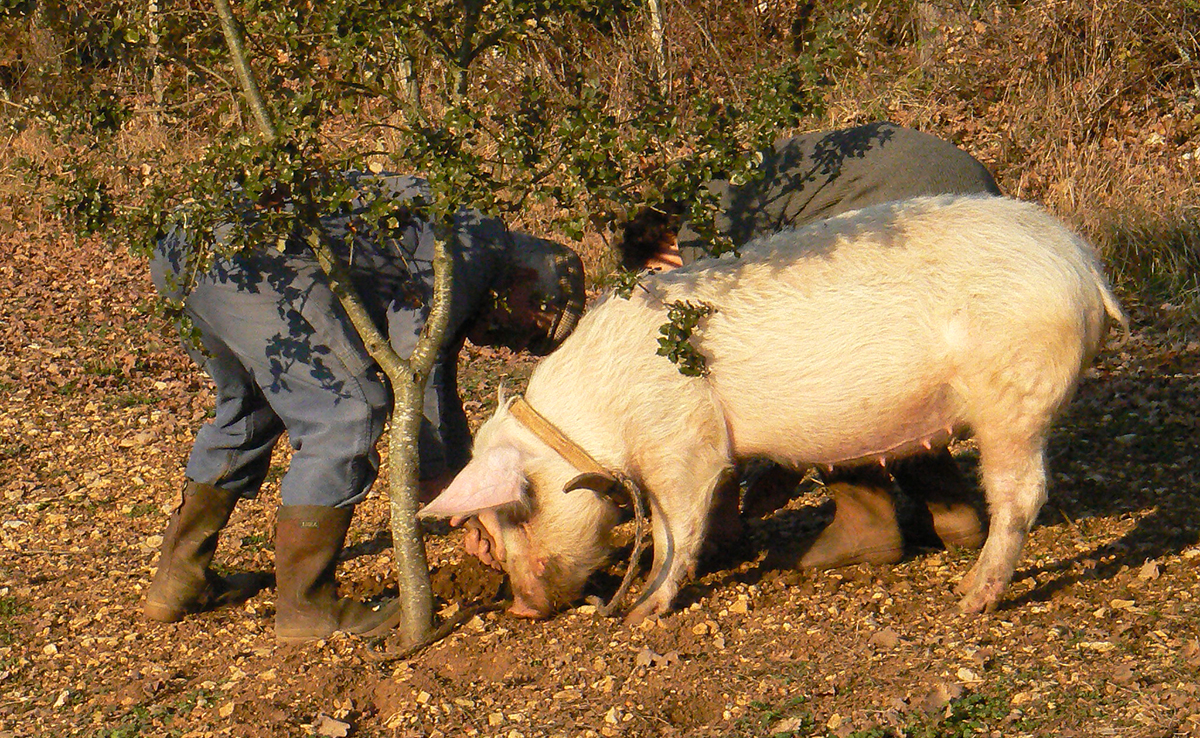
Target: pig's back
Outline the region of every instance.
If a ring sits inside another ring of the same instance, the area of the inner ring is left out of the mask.
[[[663,300],[684,299],[715,305],[717,311],[703,322],[697,344],[708,359],[708,381],[721,401],[737,456],[776,455],[780,437],[790,438],[796,463],[845,461],[905,449],[958,427],[978,423],[1006,370],[1073,374],[1098,340],[1104,314],[1090,252],[1077,238],[1037,207],[996,197],[937,197],[875,207],[758,241],[744,249],[740,259],[711,260],[657,279]]]

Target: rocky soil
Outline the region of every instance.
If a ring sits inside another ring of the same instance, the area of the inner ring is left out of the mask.
[[[449,637],[406,659],[396,636],[365,642],[341,637],[303,646],[279,647],[273,637],[273,591],[268,587],[242,605],[166,625],[143,620],[139,608],[168,514],[179,493],[189,440],[213,404],[206,380],[186,359],[156,304],[142,263],[99,242],[76,243],[49,233],[17,232],[0,246],[0,736],[245,736],[491,736],[511,738],[542,736],[1200,736],[1200,489],[1197,478],[1200,344],[1171,331],[1173,305],[1143,311],[1130,340],[1103,353],[1053,435],[1050,451],[1051,491],[1001,610],[985,617],[956,615],[953,586],[973,561],[973,552],[916,550],[899,565],[813,574],[778,565],[799,539],[821,525],[831,512],[817,483],[807,483],[790,505],[752,524],[742,543],[683,592],[678,611],[631,628],[581,605],[545,622],[527,622],[487,608],[467,618]],[[463,556],[457,532],[440,524],[427,537],[441,617],[449,619],[502,593],[500,578]],[[286,453],[281,451],[267,489],[237,509],[217,557],[225,572],[271,572],[273,520]],[[392,591],[386,497],[378,493],[359,508],[342,572],[345,590],[366,596]],[[472,349],[464,358],[463,390],[475,423],[488,411],[500,381],[519,387],[532,366],[526,357]],[[593,594],[611,595],[625,565],[618,560],[592,584]],[[973,464],[970,443],[956,450],[965,465]]]

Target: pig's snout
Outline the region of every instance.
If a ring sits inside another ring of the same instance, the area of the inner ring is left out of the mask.
[[[549,609],[539,609],[529,604],[519,595],[515,595],[513,604],[509,607],[508,612],[517,617],[536,620],[548,618],[551,613]]]
[[[511,615],[531,619],[543,619],[549,617],[555,610],[552,600],[544,583],[531,572],[514,570],[509,572],[514,598],[513,605],[508,609]]]

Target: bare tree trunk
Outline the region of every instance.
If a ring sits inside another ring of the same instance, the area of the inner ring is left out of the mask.
[[[162,67],[159,62],[159,43],[160,11],[158,0],[148,0],[146,17],[148,48],[148,62],[151,70],[151,91],[154,104],[154,120],[158,120],[165,94],[165,85],[163,76]]]
[[[424,389],[448,330],[450,295],[453,275],[446,239],[439,235],[435,243],[434,272],[434,292],[429,318],[410,358],[400,357],[375,325],[355,289],[344,264],[334,254],[311,197],[301,195],[295,202],[300,217],[308,229],[307,241],[335,294],[372,358],[380,365],[392,384],[394,392],[389,443],[391,522],[403,616],[400,626],[403,642],[411,647],[432,633],[433,600],[423,539],[416,515],[418,503],[418,438],[423,409]],[[230,52],[246,95],[265,139],[275,141],[277,133],[248,63],[240,30],[227,0],[214,0]]]
[[[418,643],[431,633],[433,621],[433,599],[422,533],[416,515],[418,507],[418,441],[423,412],[424,389],[445,338],[450,316],[449,309],[453,272],[446,239],[440,235],[435,241],[434,272],[434,292],[430,315],[412,355],[406,360],[398,355],[372,321],[341,263],[318,232],[310,228],[309,242],[322,268],[330,278],[330,285],[362,339],[369,353],[388,377],[393,389],[393,403],[388,443],[390,517],[403,617],[399,627],[406,647]],[[319,215],[311,210],[304,218],[319,223]]]
[[[415,54],[406,48],[403,49],[398,71],[400,78],[401,86],[404,90],[411,111],[419,111],[421,104],[421,89],[417,71]]]
[[[244,41],[239,24],[233,14],[228,0],[214,0],[215,5],[225,39],[236,71],[242,86],[244,94],[256,118],[261,133],[268,142],[274,142],[278,136],[275,126],[267,109],[247,58]]]
[[[461,101],[465,96],[469,88],[468,68],[479,48],[475,46],[479,20],[482,14],[483,4],[482,0],[466,0],[463,4],[463,32],[459,47],[452,62],[454,66],[453,85],[454,96],[457,101]]]
[[[653,74],[655,82],[660,92],[666,94],[666,67],[664,29],[661,0],[648,0],[647,5],[650,17],[650,38],[654,62]]]
[[[433,621],[433,597],[422,533],[418,519],[419,460],[418,437],[423,418],[424,390],[428,377],[435,364],[449,326],[453,266],[445,236],[439,232],[435,242],[434,269],[434,292],[431,312],[414,352],[407,362],[389,360],[381,365],[392,384],[394,395],[388,451],[390,470],[390,521],[401,595],[404,599],[404,620],[401,627],[405,644],[411,646],[430,634]],[[399,360],[389,346],[389,354]]]

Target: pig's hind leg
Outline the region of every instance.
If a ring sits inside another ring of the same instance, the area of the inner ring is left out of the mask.
[[[959,604],[960,610],[970,613],[994,610],[1011,579],[1029,531],[1046,497],[1046,476],[1044,458],[1044,434],[1032,434],[1021,439],[1008,435],[999,439],[977,434],[980,448],[980,470],[990,513],[990,526],[988,536],[978,560],[959,585],[958,590],[963,596]]]
[[[657,484],[647,480],[649,489],[655,490],[650,501],[652,530],[654,546],[654,559],[646,590],[626,618],[627,623],[638,623],[650,614],[662,614],[668,611],[684,579],[694,573],[703,543],[708,512],[716,490],[734,471],[728,459],[691,459],[689,464],[679,466],[671,476]]]

